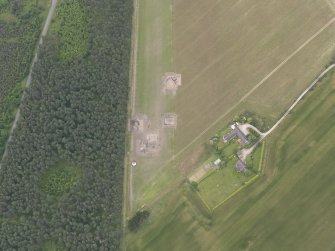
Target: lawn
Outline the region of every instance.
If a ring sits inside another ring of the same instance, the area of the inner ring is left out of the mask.
[[[264,167],[264,171],[256,181],[214,211],[211,217],[206,217],[181,195],[180,189],[171,192],[164,208],[153,208],[153,217],[148,225],[143,227],[140,232],[132,236],[127,250],[257,250],[261,251],[302,250],[335,250],[335,245],[333,236],[335,223],[334,217],[335,205],[334,199],[335,187],[334,179],[335,149],[335,112],[334,108],[335,96],[335,73],[332,77],[328,76],[295,108],[293,112],[273,133],[267,140]],[[179,200],[171,201],[175,196],[179,196]]]
[[[235,171],[234,164],[231,160],[228,166],[224,168],[213,171],[210,175],[206,177],[200,182],[198,187],[199,189],[199,193],[202,199],[206,202],[208,206],[212,209],[223,201],[242,186],[255,175],[250,174],[239,173]]]
[[[223,167],[219,169],[214,169],[211,171],[200,180],[198,187],[199,191],[199,195],[208,207],[212,210],[228,198],[235,192],[243,187],[249,181],[254,178],[259,171],[261,167],[264,156],[261,156],[262,148],[264,148],[264,144],[261,144],[261,147],[257,147],[247,158],[247,165],[249,170],[244,173],[240,173],[235,170],[235,164],[238,160],[235,154],[236,150],[240,148],[240,144],[235,140],[233,140],[228,143],[219,142],[218,145],[223,144],[223,155],[228,156],[227,163],[223,164]],[[213,154],[208,162],[212,162],[220,157],[214,154]]]

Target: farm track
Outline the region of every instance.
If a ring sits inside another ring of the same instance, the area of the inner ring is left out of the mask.
[[[132,49],[131,57],[130,84],[130,109],[129,115],[133,118],[135,111],[136,86],[137,80],[137,64],[138,42],[139,18],[139,0],[134,0],[133,28]],[[129,167],[129,159],[125,164],[125,170],[127,170],[126,176],[126,186],[125,190],[127,194],[125,195],[126,207],[126,212],[132,211],[133,191],[133,175],[132,168]],[[129,148],[130,153],[129,158],[132,158],[133,157],[134,147],[133,137],[131,134]]]
[[[313,87],[330,71],[335,67],[335,64],[333,64],[328,67],[311,83],[295,101],[283,115],[268,131],[264,133],[260,133],[261,137],[258,142],[255,143],[252,147],[248,149],[244,149],[244,150],[241,155],[242,155],[242,159],[246,159],[246,158],[257,146],[260,142],[261,142],[278,127],[297,105]]]
[[[192,141],[179,151],[171,157],[164,166],[165,166],[169,165],[171,161],[172,161],[178,157],[187,150],[195,143],[206,133],[236,108],[261,86],[262,85],[273,75],[279,70],[289,61],[296,55],[307,45],[311,42],[317,37],[326,29],[335,22],[335,18],[333,18],[329,21],[313,35],[294,51],[284,60],[275,68],[268,74],[250,90],[239,100],[224,113],[219,117],[205,129],[195,137]]]
[[[52,0],[52,2],[42,31],[36,48],[33,60],[31,64],[30,70],[25,85],[25,89],[29,88],[30,85],[32,80],[32,74],[33,68],[38,59],[37,57],[39,48],[39,46],[43,44],[43,39],[46,35],[48,31],[57,3],[57,0]],[[20,107],[24,98],[25,98],[26,93],[24,89],[21,99],[19,107],[16,113],[10,132],[5,148],[5,150],[0,162],[0,170],[2,166],[2,164],[1,164],[4,158],[7,154],[8,148],[7,150],[8,144],[12,139],[12,137],[13,133],[17,126],[17,124],[20,118]]]
[[[138,40],[139,18],[139,0],[134,0],[133,21],[132,39],[131,46],[131,51],[130,70],[129,74],[130,78],[130,88],[128,112],[128,116],[133,117],[135,110],[135,106],[137,71],[137,62]],[[125,238],[125,234],[127,221],[127,217],[128,213],[132,211],[133,193],[133,174],[132,169],[129,165],[129,161],[132,156],[134,150],[133,137],[134,136],[130,135],[129,140],[128,151],[126,158],[125,156],[124,171],[125,169],[124,178],[124,183],[123,214],[123,233],[122,250],[126,250]]]
[[[171,157],[163,166],[163,168],[167,166],[184,152],[188,149],[207,132],[213,127],[222,119],[235,109],[239,105],[247,98],[257,89],[263,84],[276,72],[281,68],[291,59],[297,54],[307,45],[322,33],[326,29],[335,22],[335,18],[333,18],[329,21],[320,29],[312,36],[307,40],[288,57],[283,61],[274,69],[267,75],[255,86],[246,94],[234,105],[230,108],[216,120],[211,124],[202,132],[187,145],[178,152]],[[305,89],[305,90],[298,98],[294,103],[287,111],[277,122],[270,130],[262,134],[262,140],[274,130],[286,117],[290,112],[299,102],[310,89],[323,77],[331,70],[335,67],[335,64],[332,64],[315,79],[310,86]],[[163,191],[158,197],[160,199],[161,195],[167,193]],[[176,179],[175,186],[181,181]],[[253,145],[256,146],[260,141]],[[248,152],[242,154],[249,154],[249,150]],[[154,198],[153,201],[157,201]],[[153,204],[152,202],[148,204]]]

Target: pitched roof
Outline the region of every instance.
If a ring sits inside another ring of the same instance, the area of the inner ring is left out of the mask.
[[[235,129],[231,131],[223,136],[223,138],[225,141],[229,141],[236,137],[237,135]]]
[[[250,143],[247,138],[245,134],[237,127],[236,126],[235,130],[238,137],[241,141],[242,145],[246,145]]]
[[[238,160],[235,166],[235,167],[238,172],[242,172],[246,171],[246,165],[242,160]]]

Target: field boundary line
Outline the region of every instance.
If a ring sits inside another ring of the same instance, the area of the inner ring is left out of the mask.
[[[264,139],[266,137],[281,124],[281,123],[287,116],[298,104],[313,87],[330,71],[335,67],[335,64],[331,64],[320,74],[318,76],[303,92],[288,109],[280,119],[274,124],[272,128],[270,128],[260,140],[258,143]]]
[[[260,162],[259,161],[258,173],[260,173],[262,169],[264,155],[265,145],[265,141],[262,142],[262,143]]]
[[[333,12],[335,15],[335,1],[333,4],[332,0],[325,0],[329,6],[330,8]]]
[[[275,68],[268,74],[256,85],[247,93],[236,103],[232,106],[224,113],[218,118],[199,134],[187,145],[183,148],[177,153],[172,156],[164,166],[168,165],[171,161],[178,157],[184,152],[191,146],[206,133],[226,116],[231,112],[246,99],[257,89],[263,84],[276,72],[297,54],[307,45],[312,41],[334,22],[335,22],[335,18],[333,18],[329,21],[313,35],[299,47],[289,56],[284,60]]]
[[[230,195],[225,199],[217,205],[214,208],[213,206],[213,211],[224,204],[225,203],[230,199],[233,197],[245,188],[256,180],[259,176],[260,175],[257,175],[255,176],[248,181],[241,187]]]
[[[258,171],[258,174],[257,174],[245,183],[244,185],[234,192],[224,200],[217,205],[213,208],[213,211],[217,208],[221,206],[230,199],[241,191],[245,188],[247,187],[255,181],[256,181],[257,178],[259,178],[261,170],[262,170],[263,161],[264,155],[265,145],[265,141],[262,142],[261,154]]]
[[[139,0],[133,0],[133,18],[132,23],[133,27],[132,30],[131,49],[131,53],[129,75],[129,95],[128,114],[128,118],[133,116],[135,109],[136,77],[137,79],[137,60],[138,40],[139,18]],[[132,193],[132,182],[133,184],[132,175],[132,169],[129,165],[129,153],[131,154],[133,150],[133,139],[132,135],[128,135],[128,145],[126,144],[126,155],[124,161],[124,173],[123,196],[123,233],[122,250],[126,250],[125,235],[126,226],[127,218],[128,213],[132,210],[132,202],[133,198]]]
[[[210,176],[216,171],[214,170],[212,170],[210,171],[197,182],[198,183],[202,182],[203,181]]]
[[[33,60],[32,60],[27,78],[20,100],[18,107],[16,111],[15,117],[11,127],[7,141],[5,144],[5,149],[0,161],[0,170],[2,167],[2,163],[7,154],[8,149],[8,145],[12,139],[12,136],[15,129],[20,118],[20,108],[25,97],[26,93],[26,89],[29,88],[32,80],[32,74],[33,68],[38,59],[38,52],[39,48],[43,43],[43,39],[47,34],[49,26],[55,10],[57,4],[57,0],[52,0],[48,13],[38,40],[37,44],[35,48]]]
[[[196,191],[196,193],[200,199],[201,201],[206,207],[209,211],[211,214],[213,211],[213,210],[202,197],[200,193],[198,192],[200,191]]]
[[[330,71],[334,68],[335,68],[335,64],[331,64],[313,81],[311,85],[310,84],[306,90],[302,93],[294,103],[285,113],[278,121],[266,134],[260,141],[262,141],[261,157],[259,165],[258,174],[254,177],[245,183],[245,185],[240,188],[219,204],[213,208],[213,211],[218,207],[222,205],[231,198],[243,189],[255,181],[260,175],[260,173],[262,169],[264,155],[265,145],[265,141],[262,140],[275,129],[286,117],[306,94],[309,91],[314,87],[316,83],[317,83]],[[259,142],[255,144],[256,146]]]
[[[137,77],[137,65],[138,43],[139,21],[139,0],[134,0],[133,28],[132,49],[131,57],[130,82],[130,110],[128,116],[132,117],[135,112],[135,105]],[[128,164],[128,159],[126,159],[125,168],[127,171],[128,176],[127,179],[127,196],[124,197],[128,200],[127,205],[127,211],[132,211],[133,191],[133,186],[132,188],[133,182],[133,170]],[[133,152],[133,135],[130,135],[129,152],[131,155]],[[128,156],[128,158],[132,156]]]

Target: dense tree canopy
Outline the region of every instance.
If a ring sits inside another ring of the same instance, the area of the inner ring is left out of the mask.
[[[23,87],[21,82],[28,74],[34,51],[38,38],[42,28],[44,18],[43,15],[47,12],[44,4],[47,0],[34,1],[30,0],[0,0],[0,156],[3,152],[5,143],[8,138],[10,128],[15,116],[15,111],[18,106]]]
[[[88,34],[87,43],[87,53],[80,57],[64,60],[59,55],[62,45],[60,41],[62,26],[59,31],[50,33],[43,45],[33,73],[33,81],[24,101],[18,126],[8,148],[8,154],[4,160],[0,175],[0,250],[42,250],[46,243],[52,243],[61,249],[70,250],[118,250],[122,231],[121,225],[123,166],[125,132],[127,116],[128,84],[132,4],[132,0],[83,0],[79,3],[86,9]],[[60,162],[68,162],[81,169],[80,178],[67,194],[57,198],[41,189],[40,183],[48,169]]]

